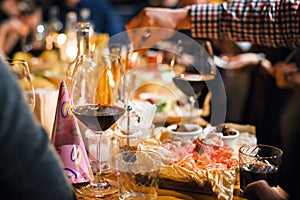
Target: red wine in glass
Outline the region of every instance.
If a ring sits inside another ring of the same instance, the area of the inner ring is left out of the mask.
[[[204,98],[207,93],[203,91],[208,91],[207,88],[206,82],[208,81],[212,81],[214,79],[214,75],[210,74],[205,74],[203,75],[199,73],[192,73],[186,72],[173,77],[173,81],[177,87],[178,88],[186,95],[189,97],[189,100],[191,104],[190,113],[190,118],[191,120],[193,116],[193,112],[195,105],[195,103],[199,97],[203,94]]]
[[[186,95],[189,96],[196,96],[198,97],[206,86],[206,82],[214,79],[214,76],[212,75],[205,75],[189,73],[186,73],[175,76],[173,79],[174,84]],[[191,89],[192,87],[192,91]]]
[[[89,105],[77,106],[73,111],[73,112],[78,119],[86,126],[94,132],[105,131],[111,127],[125,112],[125,109],[117,106],[104,105],[100,104],[93,104]]]
[[[243,191],[246,186],[250,183],[259,180],[266,180],[270,186],[275,186],[275,188],[278,184],[278,167],[268,164],[261,162],[254,162],[252,163],[245,163],[240,166],[240,187],[242,191]]]

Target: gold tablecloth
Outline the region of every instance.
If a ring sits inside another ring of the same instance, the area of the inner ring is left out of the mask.
[[[209,194],[199,193],[195,192],[174,190],[162,188],[159,188],[158,191],[158,198],[157,200],[202,200],[218,200],[217,197]],[[77,198],[80,200],[97,200],[101,199],[106,200],[118,200],[118,193],[106,197],[100,198],[94,198],[82,196],[81,194],[77,193],[76,194]],[[243,198],[239,197],[237,191],[236,193],[237,195],[233,197],[233,200],[246,200]],[[116,180],[116,177],[113,173],[109,178]],[[235,190],[238,191],[238,187],[237,185]]]
[[[192,192],[178,191],[166,189],[159,188],[158,191],[158,200],[202,200],[218,200],[217,197],[211,195],[198,193]],[[106,200],[118,200],[118,194],[115,194],[107,197],[99,198],[93,198],[85,197],[77,193],[76,194],[77,198],[80,200],[97,200],[101,199]],[[245,200],[245,199],[238,196],[234,196],[233,199],[234,200]]]

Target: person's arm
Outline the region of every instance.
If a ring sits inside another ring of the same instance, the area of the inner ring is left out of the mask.
[[[276,84],[279,88],[286,89],[290,89],[295,91],[296,92],[300,93],[300,73],[296,65],[296,63],[289,63],[281,62],[277,62],[272,68],[272,74],[275,78],[276,82]]]
[[[241,53],[234,56],[228,57],[225,54],[222,59],[228,64],[225,64],[224,68],[231,69],[238,69],[249,66],[255,66],[257,65],[263,67],[268,71],[272,66],[271,62],[267,59],[265,58],[264,54],[256,53],[252,52],[248,52],[246,53]]]
[[[151,7],[146,7],[136,16],[128,23],[126,24],[126,28],[129,38],[133,43],[134,47],[138,49],[141,48],[146,48],[151,47],[161,40],[167,39],[173,36],[175,32],[174,30],[180,30],[189,29],[190,27],[189,7],[180,8],[176,9]]]
[[[63,170],[63,166],[55,150],[50,142],[46,131],[35,122],[31,111],[28,107],[20,87],[6,66],[0,60],[0,150],[0,156],[2,160],[0,167],[0,192],[3,196],[9,196],[9,199],[38,200],[44,200],[63,199],[65,200],[76,199],[73,187]]]
[[[300,9],[300,1],[284,0],[267,0],[263,1],[259,0],[251,0],[247,1],[241,0],[234,0],[229,2],[210,4],[199,4],[177,9],[157,8],[145,8],[126,25],[129,37],[134,43],[134,45],[139,46],[138,44],[142,42],[147,46],[155,44],[159,41],[173,36],[174,32],[167,33],[166,29],[175,30],[191,29],[191,37],[198,38],[221,39],[232,41],[247,41],[261,45],[274,47],[285,46],[290,48],[300,46],[300,14],[298,13]],[[145,41],[145,37],[149,31],[146,27],[152,27],[151,32],[151,36]]]
[[[229,40],[234,41],[249,41],[260,45],[276,47],[280,46],[293,47],[300,45],[300,22],[299,24],[300,18],[299,12],[300,6],[300,1],[284,0],[252,0],[248,1],[238,0],[235,0],[218,4],[200,4],[191,6],[191,27],[192,37]]]

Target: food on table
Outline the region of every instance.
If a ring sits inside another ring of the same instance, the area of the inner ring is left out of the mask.
[[[200,135],[202,131],[202,127],[200,125],[196,124],[185,124],[181,123],[179,124],[174,124],[167,126],[167,130],[169,134],[169,138],[175,140],[192,140]]]
[[[219,124],[221,125],[217,125],[216,128],[216,132],[220,132],[223,133],[223,136],[236,135],[237,133],[238,132],[225,124]]]
[[[238,160],[233,153],[233,149],[227,146],[219,146],[209,145],[205,144],[203,140],[199,139],[195,139],[190,143],[181,143],[173,142],[169,141],[161,144],[161,147],[168,151],[172,151],[176,156],[172,157],[165,157],[165,162],[175,164],[186,168],[187,169],[195,171],[199,170],[218,169],[222,169],[226,170],[232,167],[238,167]],[[161,153],[164,155],[164,152]]]
[[[35,89],[40,88],[46,88],[55,89],[58,87],[55,85],[46,78],[41,76],[34,76],[32,80],[33,84]]]
[[[196,127],[188,127],[184,124],[180,123],[181,124],[177,124],[175,128],[171,130],[178,132],[191,132],[196,131],[199,129]]]
[[[59,60],[59,56],[57,52],[54,50],[46,50],[42,52],[39,57],[41,59],[43,59],[47,61],[55,61]]]
[[[27,52],[25,52],[19,51],[21,52],[16,52],[13,57],[13,59],[17,59],[26,60],[29,64],[30,62],[30,60],[34,57],[31,53]]]
[[[216,126],[209,126],[204,129],[204,135],[208,136],[211,135],[217,135],[221,140],[222,145],[226,145],[230,147],[234,147],[238,138],[240,134],[239,131],[231,127],[226,124],[220,124]]]
[[[166,139],[158,145],[141,146],[140,148],[156,150],[163,158],[163,165],[160,174],[160,179],[162,183],[160,181],[160,186],[165,188],[186,190],[189,186],[194,187],[195,190],[199,192],[209,192],[215,195],[219,199],[232,199],[234,187],[238,176],[238,159],[233,148],[225,145],[208,145],[200,137],[191,141],[174,141]],[[176,183],[169,185],[170,181]]]

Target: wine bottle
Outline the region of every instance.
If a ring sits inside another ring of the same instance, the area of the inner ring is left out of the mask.
[[[76,59],[77,53],[77,39],[76,32],[77,16],[76,12],[71,11],[67,13],[66,20],[66,25],[64,29],[64,33],[66,38],[66,40],[63,44],[60,49],[60,59],[63,61],[71,62]]]
[[[71,80],[74,69],[76,62],[77,59],[82,55],[91,53],[89,47],[90,28],[90,23],[88,22],[77,22],[76,26],[77,40],[77,55],[75,59],[70,63],[66,71],[66,84],[68,89],[70,88]]]

